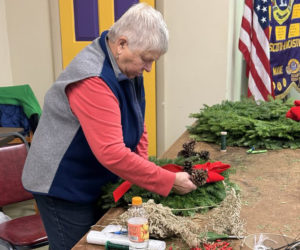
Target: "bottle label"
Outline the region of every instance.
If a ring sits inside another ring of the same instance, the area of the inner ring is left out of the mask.
[[[128,236],[130,241],[137,242],[143,242],[149,240],[149,228],[148,223],[142,224],[134,224],[128,223]]]

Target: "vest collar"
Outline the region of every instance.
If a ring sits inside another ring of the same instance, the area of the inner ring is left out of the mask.
[[[108,45],[108,39],[107,35],[108,31],[104,31],[101,35],[100,40],[99,38],[101,48],[109,59],[113,69],[115,75],[119,83],[120,82],[126,80],[130,80],[128,77],[121,72],[119,67],[118,66]]]

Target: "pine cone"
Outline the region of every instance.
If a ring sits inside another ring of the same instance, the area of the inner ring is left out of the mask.
[[[177,157],[181,157],[181,156],[185,158],[190,158],[188,157],[196,156],[200,159],[202,159],[206,161],[209,159],[209,151],[205,151],[195,152],[194,149],[196,142],[197,141],[193,140],[192,141],[184,143],[182,146],[183,146],[183,151],[182,149],[179,153],[178,151]]]
[[[206,184],[206,182],[208,175],[207,171],[202,169],[192,169],[191,174],[190,172],[192,182],[197,186],[204,186],[202,185]]]
[[[194,150],[195,142],[196,144],[195,140],[193,140],[189,142],[183,144],[183,148],[186,150],[190,152],[193,152]]]
[[[190,161],[185,161],[183,167],[184,172],[186,172],[190,174],[192,173],[192,162]]]
[[[201,151],[197,153],[196,153],[198,157],[206,161],[209,159],[209,153],[210,155],[209,151]]]
[[[188,158],[189,156],[189,152],[188,152],[185,150],[180,150],[182,151],[178,152],[177,157],[181,157],[181,156],[185,158]]]
[[[195,155],[196,153],[194,151],[194,147],[196,142],[193,139],[192,141],[185,143],[181,146],[183,146],[183,150],[180,151],[177,156],[179,157],[182,156],[185,158],[187,158]]]

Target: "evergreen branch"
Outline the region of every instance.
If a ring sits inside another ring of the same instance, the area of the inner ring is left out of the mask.
[[[293,99],[288,99],[285,103],[281,100],[271,100],[268,102],[261,102],[258,104],[253,100],[245,98],[238,102],[224,101],[220,104],[217,104],[210,107],[206,105],[197,113],[191,114],[190,117],[197,119],[193,126],[186,127],[191,137],[196,140],[220,144],[221,140],[220,131],[227,131],[227,145],[232,146],[251,147],[272,149],[291,148],[300,148],[300,123],[292,120],[285,117],[286,113],[293,105]]]

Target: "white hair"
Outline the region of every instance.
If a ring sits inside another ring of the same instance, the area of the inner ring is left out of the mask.
[[[128,40],[128,45],[131,50],[157,51],[163,54],[167,51],[168,47],[168,43],[169,35],[167,27],[165,22],[160,12],[156,10],[149,5],[144,3],[139,3],[134,5],[125,12],[118,21],[113,24],[108,33],[108,38],[114,43],[118,37],[122,36],[126,36]]]

